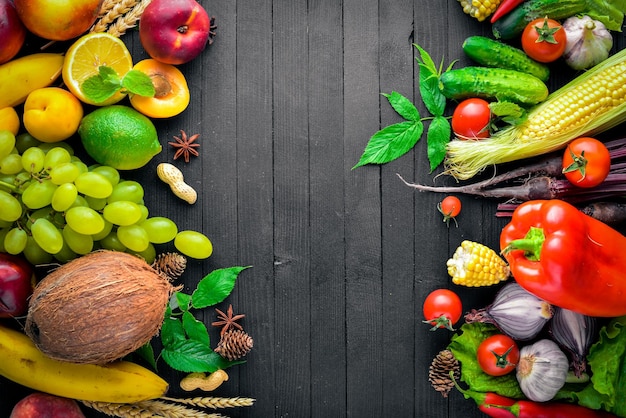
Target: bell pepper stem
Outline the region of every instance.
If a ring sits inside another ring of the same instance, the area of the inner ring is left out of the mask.
[[[521,250],[525,251],[525,254],[528,259],[534,261],[539,261],[543,244],[545,240],[545,236],[542,228],[531,227],[524,238],[511,241],[504,250],[504,254],[514,250]]]

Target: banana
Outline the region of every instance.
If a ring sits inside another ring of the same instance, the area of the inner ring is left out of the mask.
[[[25,334],[0,325],[0,375],[19,384],[32,389],[67,398],[95,402],[120,403],[132,403],[164,396],[168,389],[168,383],[153,372],[135,363],[124,361],[118,361],[104,365],[80,364],[58,361],[44,355]]]
[[[64,56],[60,54],[48,53],[36,53],[15,59],[0,65],[0,108],[9,107],[13,107],[24,102],[29,93],[33,90],[51,85],[61,74],[64,60]]]

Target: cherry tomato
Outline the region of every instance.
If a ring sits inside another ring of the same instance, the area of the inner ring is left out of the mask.
[[[491,120],[491,113],[489,103],[485,100],[478,98],[470,98],[464,100],[457,105],[453,113],[451,123],[453,131],[458,138],[463,140],[470,139],[479,139],[486,138],[490,136],[489,128]]]
[[[462,314],[462,303],[458,295],[452,291],[447,289],[436,289],[427,296],[423,304],[423,313],[426,320],[422,322],[432,325],[431,331],[441,328],[446,328],[454,332],[453,325],[459,320]]]
[[[594,187],[602,183],[608,175],[610,170],[611,160],[610,153],[604,144],[600,141],[594,138],[588,137],[580,137],[569,143],[563,155],[562,165],[565,177],[573,184],[579,187],[586,188]]]
[[[519,348],[514,340],[508,336],[503,334],[497,334],[487,338],[481,342],[477,350],[477,360],[482,370],[487,374],[493,376],[502,376],[514,371],[520,358]]]
[[[529,57],[535,60],[543,63],[547,63],[555,61],[563,55],[566,45],[566,34],[564,29],[558,21],[546,17],[535,19],[527,24],[522,34],[521,39],[522,48]]]
[[[456,216],[458,216],[460,212],[462,207],[461,202],[459,198],[455,196],[446,196],[436,207],[443,216],[443,221],[449,225],[451,219],[456,222]]]

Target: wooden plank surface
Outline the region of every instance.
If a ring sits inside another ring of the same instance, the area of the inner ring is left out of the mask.
[[[495,203],[462,196],[464,208],[456,226],[446,227],[435,207],[442,196],[412,191],[398,180],[397,173],[412,181],[432,184],[435,173],[429,173],[425,137],[407,155],[387,165],[354,168],[370,136],[382,127],[400,120],[381,93],[399,92],[413,100],[421,113],[427,114],[419,98],[414,42],[424,47],[437,61],[469,63],[459,47],[469,34],[489,34],[489,27],[465,16],[457,1],[395,0],[259,0],[255,1],[201,0],[218,25],[215,41],[198,59],[180,67],[188,79],[193,101],[183,115],[156,123],[165,150],[147,166],[126,176],[140,181],[146,189],[146,204],[153,214],[171,217],[182,229],[201,230],[212,239],[216,251],[208,261],[191,261],[184,278],[185,290],[193,289],[200,279],[214,269],[238,265],[252,267],[241,274],[233,293],[219,308],[232,304],[236,312],[247,314],[242,323],[256,343],[245,364],[229,369],[230,380],[212,395],[255,397],[255,406],[221,411],[229,417],[388,417],[469,418],[482,416],[473,404],[455,392],[445,400],[430,387],[427,372],[432,359],[449,341],[449,332],[430,332],[422,321],[421,303],[430,290],[450,285],[444,262],[464,238],[497,247],[499,232],[506,220],[494,218]],[[154,174],[157,163],[172,160],[174,150],[166,143],[182,129],[191,134],[200,132],[201,156],[186,164],[176,161],[190,184],[199,191],[199,200],[193,207],[174,198]],[[14,403],[29,391],[0,378],[0,416],[8,416]],[[492,291],[459,290],[466,306],[481,306],[491,297]],[[137,61],[146,57],[135,32],[123,36]],[[213,309],[197,313],[210,329],[214,344],[218,338]],[[161,367],[171,383],[171,396],[187,396],[177,386],[182,375]],[[450,179],[438,178],[437,184],[451,183]],[[85,409],[89,417],[104,416]]]

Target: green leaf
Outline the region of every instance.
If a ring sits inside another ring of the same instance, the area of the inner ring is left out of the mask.
[[[423,123],[420,121],[405,121],[388,126],[374,134],[370,139],[359,161],[352,169],[368,164],[383,164],[395,160],[409,151],[416,143],[420,138],[423,132]]]
[[[161,352],[162,357],[169,366],[174,369],[179,371],[188,373],[193,372],[213,372],[219,368],[215,362],[217,354],[214,353],[209,346],[198,341],[192,340],[176,340],[164,346]]]
[[[81,89],[85,96],[94,102],[99,103],[103,102],[114,95],[119,90],[119,86],[109,82],[107,82],[99,75],[95,75],[86,79],[81,85]]]
[[[381,94],[388,99],[388,101],[395,111],[403,118],[408,121],[420,121],[420,116],[418,110],[410,100],[401,94],[394,91],[390,94]]]
[[[182,292],[176,292],[175,295],[176,300],[178,308],[182,311],[188,311],[191,303],[191,295],[186,294]]]
[[[433,171],[441,164],[445,157],[446,153],[446,146],[450,140],[451,132],[451,127],[448,119],[442,116],[436,116],[430,123],[427,134],[427,152],[430,165],[430,171]]]
[[[241,272],[250,267],[232,267],[228,268],[218,269],[211,272],[200,281],[196,289],[192,294],[192,306],[199,309],[214,305],[223,301],[233,290],[236,280]]]
[[[129,70],[124,76],[122,80],[122,87],[129,93],[136,94],[142,96],[149,97],[153,97],[155,94],[155,88],[151,79],[148,75],[141,71],[135,70]]]
[[[149,341],[134,352],[136,354],[145,361],[155,370],[157,370],[157,364],[152,345]]]
[[[107,66],[103,65],[98,67],[99,77],[105,82],[117,86],[121,86],[121,80],[116,70]]]
[[[491,110],[492,115],[506,123],[511,124],[516,124],[520,122],[526,116],[526,111],[522,107],[515,103],[503,101],[496,101],[489,104],[490,112]]]
[[[419,53],[419,57],[416,57],[416,60],[430,70],[431,73],[436,74],[438,73],[437,67],[429,54],[420,46],[416,44],[412,45],[417,49]]]
[[[176,341],[182,340],[186,340],[186,334],[182,323],[179,319],[175,318],[171,318],[167,317],[163,322],[160,333],[162,345],[166,346],[172,344]]]
[[[434,72],[424,64],[419,64],[419,88],[421,97],[424,104],[430,113],[435,116],[441,116],[444,114],[446,106],[446,98],[442,93],[439,87],[439,79],[436,72]]]
[[[206,327],[204,323],[196,319],[192,313],[188,311],[183,313],[182,320],[183,327],[185,332],[189,339],[197,341],[204,344],[208,346],[210,345],[210,340],[208,332]]]

